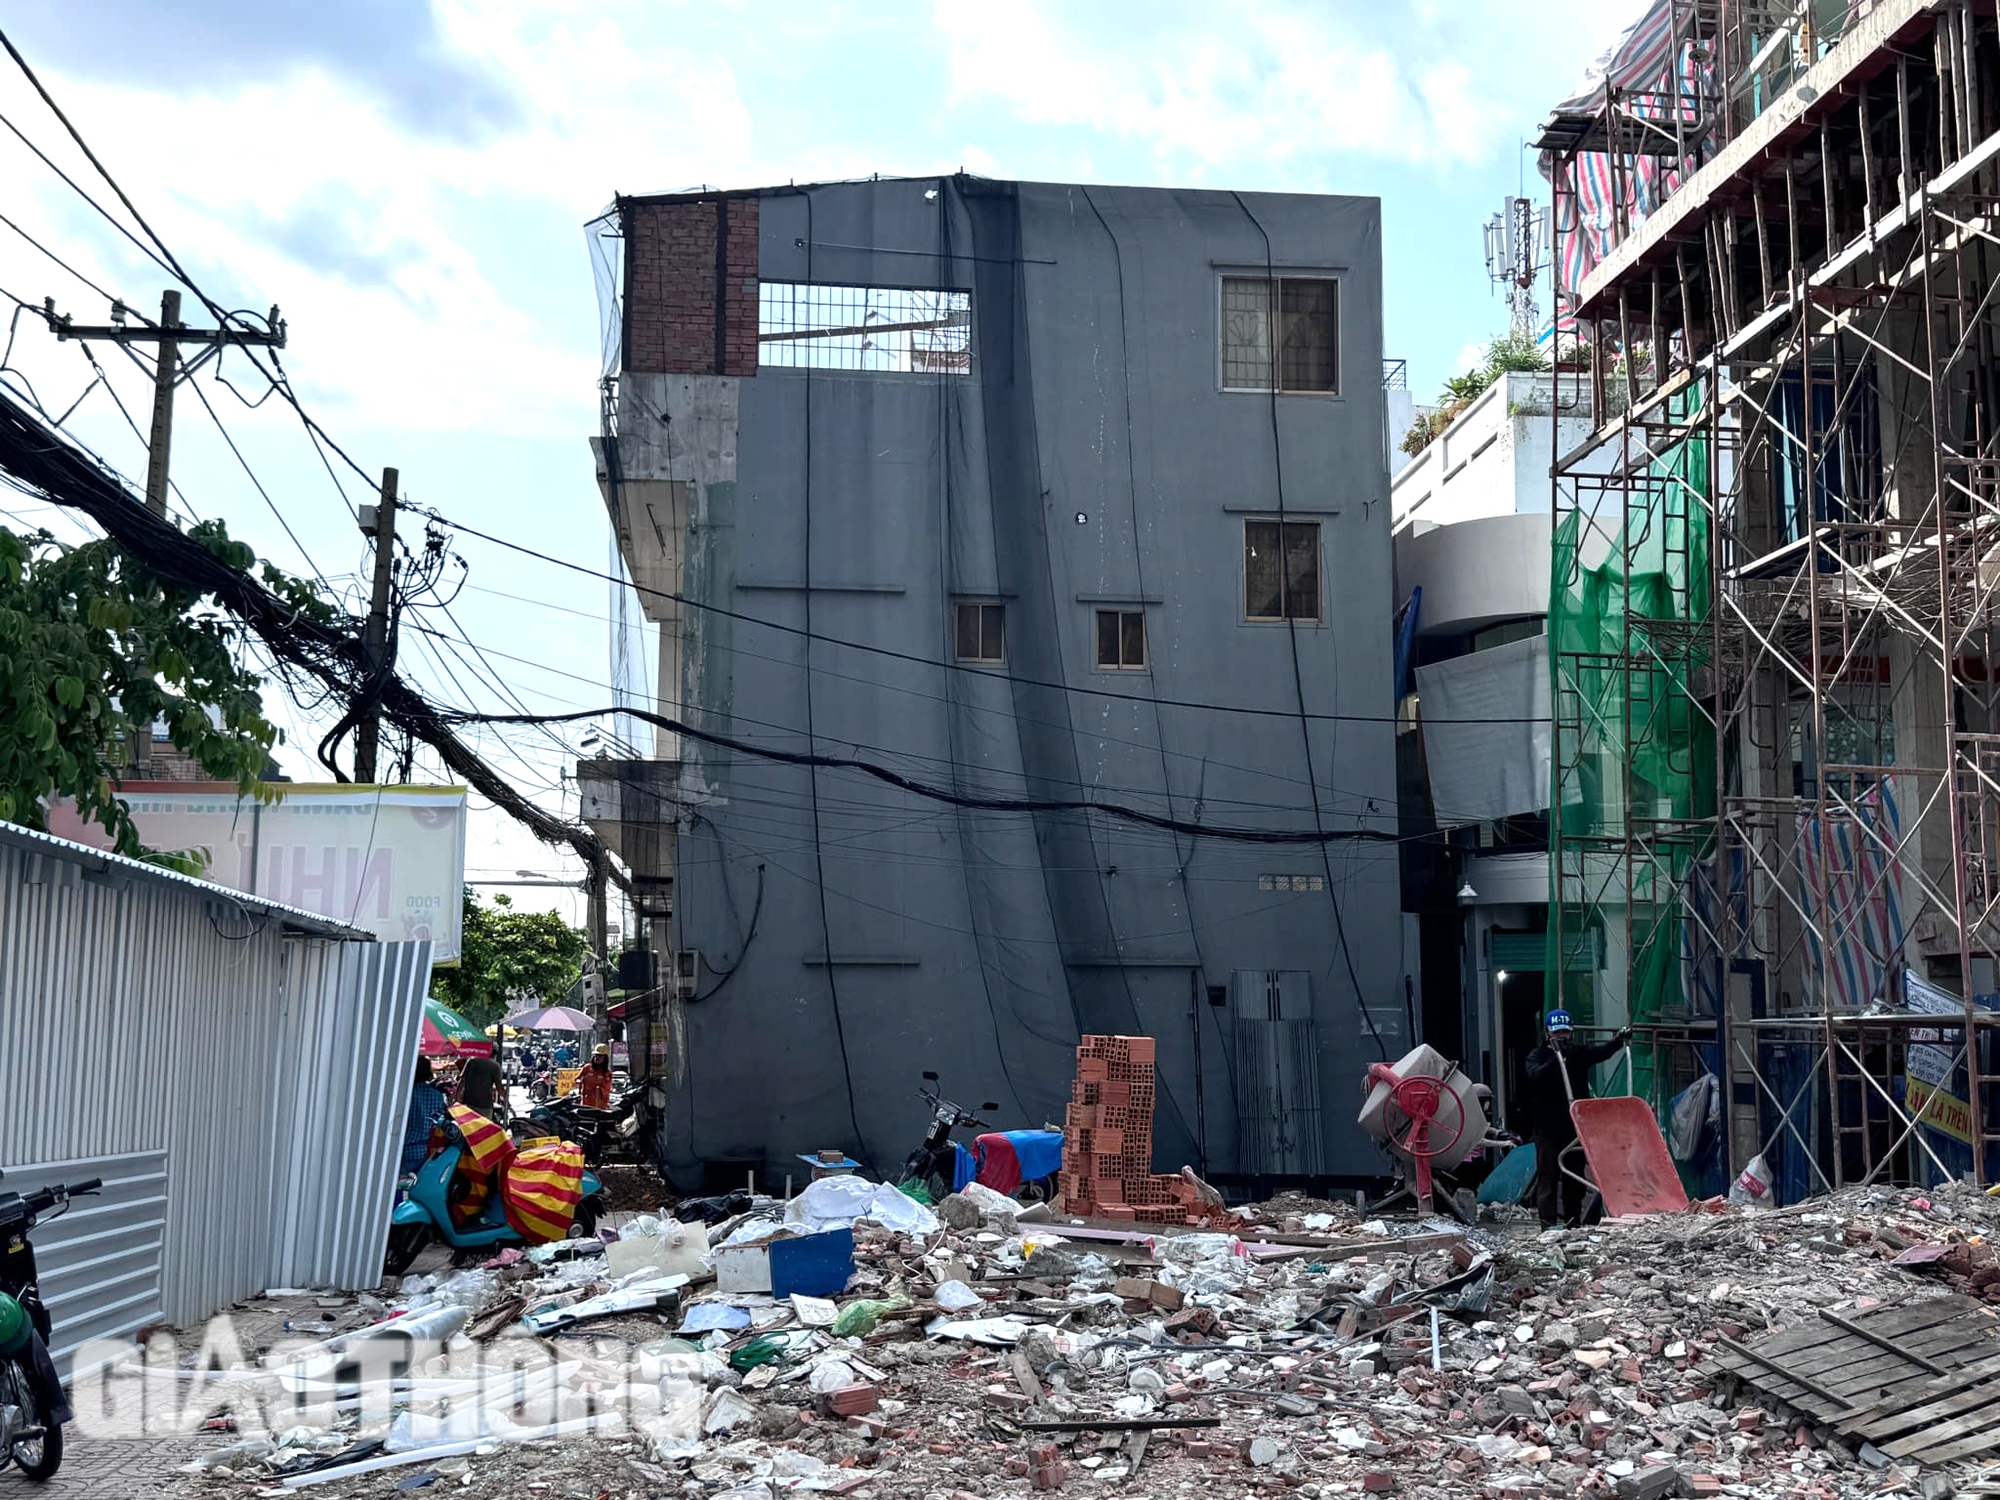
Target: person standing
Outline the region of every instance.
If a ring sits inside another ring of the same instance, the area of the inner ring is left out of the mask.
[[[1591,1097],[1590,1070],[1610,1058],[1631,1039],[1630,1027],[1622,1030],[1606,1043],[1575,1046],[1573,1022],[1566,1009],[1550,1010],[1545,1021],[1546,1041],[1529,1053],[1525,1064],[1529,1090],[1528,1106],[1536,1155],[1535,1199],[1540,1222],[1545,1229],[1561,1223],[1574,1227],[1581,1222],[1584,1185],[1561,1171],[1561,1155],[1577,1138],[1569,1107],[1572,1100]]]
[[[445,1117],[448,1106],[446,1095],[435,1083],[433,1065],[428,1057],[419,1057],[417,1061],[398,1174],[407,1176],[417,1171],[428,1157],[431,1134],[438,1122]]]
[[[500,1066],[490,1057],[475,1057],[468,1061],[463,1071],[458,1102],[489,1119],[499,1119],[498,1100],[502,1084]]]
[[[610,1050],[607,1044],[598,1044],[595,1049],[589,1063],[579,1075],[578,1084],[582,1104],[589,1108],[607,1110],[611,1107],[613,1089]]]

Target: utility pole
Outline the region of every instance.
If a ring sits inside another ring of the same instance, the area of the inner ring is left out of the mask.
[[[365,622],[363,641],[368,686],[371,690],[390,664],[390,602],[393,578],[398,472],[395,468],[384,468],[378,505],[363,508],[361,519],[364,531],[372,528],[374,560],[371,606]],[[358,783],[370,784],[376,781],[380,723],[379,709],[372,702],[357,727],[355,774]]]
[[[601,965],[607,961],[607,890],[608,882],[605,856],[601,852],[591,859],[588,875],[588,938],[591,950],[598,958]]]
[[[180,293],[170,288],[162,293],[160,323],[153,326],[119,300],[112,301],[110,325],[78,326],[68,314],[57,315],[53,298],[45,298],[42,315],[59,342],[70,339],[107,341],[127,347],[148,342],[156,346],[153,412],[149,437],[145,503],[154,514],[164,517],[167,512],[174,395],[176,385],[227,346],[284,348],[286,340],[285,325],[275,304],[271,307],[265,331],[238,327],[188,328],[180,323]],[[152,725],[132,725],[131,769],[141,779],[151,756]],[[183,369],[179,350],[183,343],[205,346],[202,353]],[[128,314],[139,319],[135,325],[127,323]]]
[[[180,294],[170,289],[163,292],[156,361],[154,405],[149,444],[145,502],[155,515],[165,517],[172,429],[173,400],[179,361],[178,342],[171,335],[180,325]]]
[[[146,484],[146,504],[156,515],[166,515],[174,392],[178,383],[227,346],[283,348],[286,342],[285,326],[276,305],[272,306],[265,331],[239,327],[193,328],[180,324],[180,293],[171,289],[162,293],[160,323],[148,324],[140,314],[136,325],[125,322],[130,311],[121,301],[113,301],[110,325],[78,326],[69,315],[57,315],[53,299],[45,299],[42,315],[59,342],[69,339],[110,341],[124,346],[146,343],[156,345],[155,387]],[[179,350],[184,343],[204,346],[203,352],[183,369]]]

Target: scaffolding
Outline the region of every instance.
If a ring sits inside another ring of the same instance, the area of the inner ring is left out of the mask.
[[[1729,1167],[1773,1151],[1792,1195],[1864,1182],[2000,1173],[2000,1017],[1990,1009],[2000,931],[2000,724],[1991,665],[1992,596],[2000,581],[2000,40],[1991,6],[1974,0],[1805,0],[1805,4],[1659,0],[1643,54],[1616,59],[1595,92],[1560,107],[1541,138],[1557,230],[1554,419],[1588,412],[1592,433],[1552,465],[1556,538],[1550,621],[1555,690],[1550,945],[1558,995],[1604,1024],[1634,1024],[1650,1045],[1634,1081],[1659,1107],[1702,1069],[1722,1080]]]

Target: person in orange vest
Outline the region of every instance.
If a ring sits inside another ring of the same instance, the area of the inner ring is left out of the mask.
[[[579,1074],[578,1085],[582,1104],[589,1108],[608,1110],[611,1106],[613,1087],[610,1050],[607,1044],[600,1044],[595,1048],[589,1063]]]

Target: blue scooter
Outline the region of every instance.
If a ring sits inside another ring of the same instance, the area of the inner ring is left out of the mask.
[[[421,1166],[393,1211],[383,1270],[385,1277],[401,1277],[435,1236],[453,1249],[456,1258],[468,1258],[470,1252],[498,1250],[527,1243],[505,1218],[500,1192],[495,1191],[479,1218],[461,1228],[455,1224],[448,1202],[448,1190],[464,1145],[460,1141],[446,1146]],[[603,1188],[596,1176],[586,1168],[581,1180],[582,1195],[570,1233],[591,1236],[603,1209]]]

